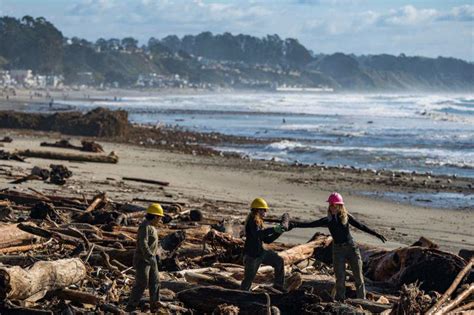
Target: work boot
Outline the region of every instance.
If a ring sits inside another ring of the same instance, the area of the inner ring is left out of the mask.
[[[131,305],[127,305],[125,309],[125,312],[132,312],[136,310],[136,307]]]
[[[150,303],[150,312],[153,313],[157,313],[159,311],[160,307],[160,306],[159,302],[155,302],[157,303]]]

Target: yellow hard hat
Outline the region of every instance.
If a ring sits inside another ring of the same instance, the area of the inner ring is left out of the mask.
[[[254,209],[269,209],[267,202],[262,198],[255,198],[251,204],[251,208]]]
[[[160,204],[156,203],[153,203],[148,207],[146,212],[147,214],[151,214],[159,216],[164,216],[164,212],[163,209]]]

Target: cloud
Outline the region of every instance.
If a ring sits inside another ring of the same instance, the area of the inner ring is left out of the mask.
[[[450,12],[443,14],[440,15],[437,20],[442,21],[453,21],[470,22],[474,21],[474,5],[465,5],[461,6],[452,8]]]
[[[352,5],[361,2],[360,0],[296,0],[293,2],[297,4],[310,5],[330,5],[328,6],[335,5]]]
[[[382,26],[411,26],[424,23],[430,21],[434,20],[438,15],[437,10],[433,9],[418,9],[412,5],[408,5],[398,9],[390,10],[388,14],[383,14],[378,17],[377,23]]]
[[[117,4],[115,0],[83,0],[83,1],[72,6],[69,10],[69,15],[76,16],[81,16],[94,15],[114,8]]]
[[[224,2],[210,2],[199,0],[117,0],[82,0],[68,9],[67,15],[76,21],[89,22],[102,20],[102,24],[133,27],[137,28],[144,25],[154,26],[158,29],[174,29],[178,32],[185,30],[193,32],[211,29],[236,30],[239,26],[244,31],[250,31],[252,26],[258,25],[267,20],[268,16],[272,14],[271,9],[257,3],[248,3],[244,6],[240,3]]]

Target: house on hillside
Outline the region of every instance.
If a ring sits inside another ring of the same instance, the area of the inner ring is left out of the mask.
[[[32,70],[14,69],[15,70],[10,70],[10,77],[15,81],[17,86],[18,85],[24,86],[26,87],[35,86],[36,82]]]
[[[77,75],[77,82],[75,82],[79,85],[91,86],[95,85],[95,79],[92,72],[78,72]]]
[[[9,87],[14,85],[15,83],[16,82],[12,79],[10,74],[9,71],[0,71],[0,87]]]

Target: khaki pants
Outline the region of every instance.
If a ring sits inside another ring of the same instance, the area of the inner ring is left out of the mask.
[[[357,298],[365,299],[365,288],[362,270],[362,261],[359,249],[354,243],[344,243],[342,244],[333,244],[333,263],[336,280],[336,293],[335,300],[344,300],[346,291],[345,286],[345,273],[346,271],[345,264],[347,260],[354,276],[356,287]]]
[[[284,263],[282,258],[276,253],[268,250],[264,250],[263,254],[257,257],[244,256],[244,263],[245,269],[244,274],[244,278],[241,284],[241,290],[249,291],[252,283],[256,275],[261,264],[269,265],[274,268],[274,286],[278,288],[283,288],[284,284]]]
[[[156,260],[153,260],[149,263],[141,259],[135,259],[134,264],[135,270],[136,268],[135,282],[131,292],[128,304],[129,307],[137,307],[144,292],[144,291],[148,285],[150,299],[150,306],[154,307],[159,300],[159,273],[157,264]]]

